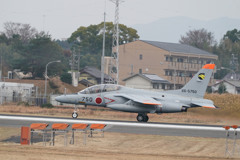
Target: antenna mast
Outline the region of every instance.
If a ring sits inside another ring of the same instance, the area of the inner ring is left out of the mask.
[[[123,1],[119,0],[110,0],[116,5],[115,8],[115,17],[114,22],[113,37],[112,48],[111,61],[110,76],[111,78],[110,83],[118,84],[119,78],[119,3]]]

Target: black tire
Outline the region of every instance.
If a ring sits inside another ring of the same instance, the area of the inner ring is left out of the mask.
[[[145,115],[144,122],[148,122],[149,118],[147,115]]]
[[[138,122],[148,122],[149,118],[146,114],[138,114],[137,119]]]
[[[138,122],[144,122],[144,115],[142,114],[138,114],[137,119]]]
[[[76,119],[78,116],[79,115],[75,112],[72,113],[72,118]]]

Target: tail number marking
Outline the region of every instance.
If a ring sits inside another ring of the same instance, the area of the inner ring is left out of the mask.
[[[197,90],[184,89],[180,90],[184,93],[191,93],[196,94],[197,92]]]

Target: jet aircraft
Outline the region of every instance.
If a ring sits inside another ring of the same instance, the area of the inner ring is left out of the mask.
[[[182,88],[177,90],[161,91],[158,92],[145,90],[137,89],[130,88],[119,85],[113,84],[107,84],[95,85],[87,88],[77,93],[73,94],[68,94],[59,96],[55,98],[57,102],[66,103],[80,105],[89,105],[106,107],[111,109],[120,111],[138,113],[137,121],[142,122],[147,122],[150,118],[146,115],[153,112],[158,114],[165,113],[186,112],[190,108],[198,107],[213,108],[217,108],[213,103],[213,101],[203,98],[205,93],[213,71],[215,64],[206,64],[200,69],[198,73],[194,75],[192,79]],[[77,118],[78,116],[76,108],[72,115],[73,118]]]

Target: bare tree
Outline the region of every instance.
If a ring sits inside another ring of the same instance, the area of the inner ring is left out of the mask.
[[[186,36],[181,36],[181,40],[180,38],[179,43],[183,44],[187,44],[193,46],[194,46],[201,49],[208,49],[215,44],[216,44],[216,42],[214,38],[214,36],[212,32],[208,32],[206,29],[202,28],[203,29],[195,30],[189,30],[186,34]]]
[[[13,37],[15,35],[19,35],[21,40],[23,43],[27,43],[38,34],[38,31],[34,28],[29,25],[31,24],[25,24],[10,22],[6,22],[5,24],[4,22],[4,27],[5,31],[3,33],[9,38]]]

